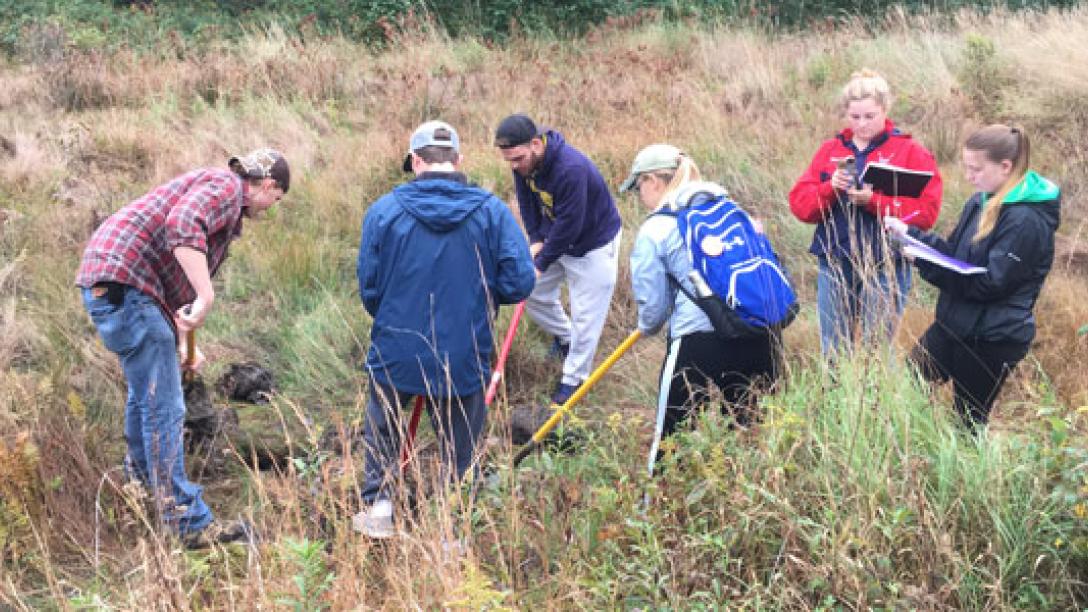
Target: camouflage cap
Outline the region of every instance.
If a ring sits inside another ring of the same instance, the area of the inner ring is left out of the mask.
[[[270,178],[274,179],[285,194],[290,188],[290,167],[281,152],[271,148],[261,148],[251,152],[247,155],[231,157],[228,163],[231,170],[244,179],[257,179]]]

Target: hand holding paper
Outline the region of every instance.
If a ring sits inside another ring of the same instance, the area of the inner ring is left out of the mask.
[[[895,234],[890,228],[888,232],[893,234],[902,244],[902,254],[909,259],[918,259],[929,262],[945,269],[964,275],[983,274],[987,272],[986,268],[977,266],[957,259],[944,254],[905,233]],[[907,225],[902,220],[891,217],[885,217],[885,224],[887,228],[890,220],[898,228],[898,224]]]
[[[884,226],[886,231],[890,234],[896,237],[901,237],[906,236],[909,227],[903,219],[891,216],[884,216]]]

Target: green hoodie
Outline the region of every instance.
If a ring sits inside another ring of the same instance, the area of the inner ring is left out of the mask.
[[[1002,200],[1003,205],[1018,203],[1034,203],[1052,201],[1058,198],[1060,190],[1054,183],[1030,169],[1024,177]]]

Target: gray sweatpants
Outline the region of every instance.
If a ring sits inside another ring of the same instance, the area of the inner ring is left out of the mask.
[[[617,275],[621,230],[611,242],[580,257],[563,255],[538,277],[534,290],[527,300],[526,310],[532,319],[548,333],[571,345],[563,367],[562,383],[572,385],[581,383],[590,376],[597,345],[609,310]],[[568,286],[572,316],[567,315],[560,300],[560,283],[565,279]]]

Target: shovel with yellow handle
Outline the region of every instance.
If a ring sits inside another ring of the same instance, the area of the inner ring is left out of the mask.
[[[196,360],[195,335],[195,330],[190,329],[186,334],[186,351],[182,377],[183,382],[187,387],[194,382],[196,374],[193,368]]]
[[[185,426],[191,434],[194,440],[212,437],[219,428],[218,419],[218,411],[213,404],[211,396],[203,379],[194,369],[197,359],[196,343],[194,330],[188,330],[185,335],[185,341],[182,369],[182,387],[184,400],[186,408],[185,415]]]
[[[621,358],[641,336],[641,332],[635,329],[613,352],[575,391],[570,397],[534,434],[531,439],[515,456],[513,460],[514,468],[525,458],[540,446],[550,432],[578,401],[582,399],[593,385]]]

